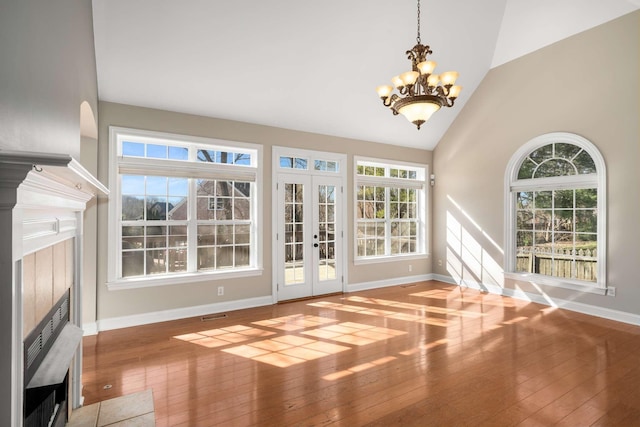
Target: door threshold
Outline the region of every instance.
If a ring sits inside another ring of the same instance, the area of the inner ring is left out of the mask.
[[[309,300],[334,296],[341,295],[345,294],[342,290],[338,292],[325,294],[312,296],[291,299],[279,301],[278,300],[277,304],[282,304],[296,302]]]

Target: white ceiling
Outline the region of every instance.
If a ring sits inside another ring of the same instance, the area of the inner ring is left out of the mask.
[[[639,0],[421,0],[421,40],[434,51],[430,58],[438,62],[437,72],[455,70],[461,73],[457,83],[463,86],[463,91],[455,106],[436,113],[419,131],[401,116],[393,116],[377,97],[374,87],[389,83],[391,77],[410,68],[405,52],[416,43],[416,2],[407,0],[247,0],[242,2],[214,0],[93,0],[94,26],[99,96],[101,100],[254,123],[304,131],[412,147],[433,149],[489,69],[579,32],[640,8]]]

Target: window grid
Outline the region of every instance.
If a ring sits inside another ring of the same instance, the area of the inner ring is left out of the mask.
[[[385,187],[361,185],[359,185],[357,192],[357,256],[377,256],[387,254],[386,245],[387,228],[386,213],[388,210],[386,206],[387,192]]]
[[[250,265],[250,230],[251,226],[250,215],[251,211],[250,206],[251,182],[200,179],[196,181],[198,202],[196,210],[198,228],[197,233],[198,238],[197,249],[197,271],[203,271],[218,270],[239,267],[246,267]],[[216,209],[209,209],[210,200],[215,200]]]
[[[318,185],[319,196],[318,207],[318,225],[319,233],[318,237],[319,253],[319,258],[318,273],[320,281],[327,280],[332,280],[336,278],[336,268],[335,249],[337,244],[335,231],[336,221],[335,215],[336,205],[336,187],[332,185]]]
[[[286,278],[286,285],[305,282],[304,259],[304,225],[303,221],[304,217],[304,184],[292,184],[290,183],[285,185],[285,219],[284,223],[285,231],[285,267],[289,273]]]
[[[507,169],[510,218],[506,231],[507,238],[506,247],[508,253],[505,272],[538,274],[540,283],[598,293],[606,292],[605,234],[606,228],[605,194],[606,184],[604,160],[594,145],[578,135],[559,132],[540,136],[521,147],[511,160]]]
[[[355,222],[356,234],[354,239],[356,259],[364,260],[404,255],[420,255],[426,253],[426,233],[424,229],[426,209],[426,168],[413,164],[395,164],[382,160],[361,158],[355,160]]]
[[[178,273],[245,268],[255,266],[255,225],[253,215],[255,191],[253,181],[233,181],[234,171],[229,169],[224,172],[230,179],[200,179],[193,177],[171,177],[172,169],[152,162],[158,159],[197,162],[217,163],[255,168],[256,154],[254,150],[232,150],[210,146],[206,148],[194,143],[169,143],[144,136],[139,139],[118,137],[117,153],[122,157],[116,158],[116,165],[120,158],[133,157],[138,158],[136,173],[118,173],[118,190],[120,194],[117,215],[119,241],[118,248],[119,278],[144,277],[156,277]],[[221,174],[212,163],[212,169],[217,175]],[[144,170],[150,170],[152,174],[145,174]]]
[[[395,188],[389,188],[390,198],[390,213],[391,219],[390,223],[391,249],[391,254],[400,254],[415,253],[417,250],[417,232],[418,228],[417,205],[417,193],[415,189]]]
[[[597,188],[587,189],[567,189],[548,191],[521,191],[516,194],[517,202],[516,211],[517,219],[516,238],[517,253],[516,272],[533,272],[546,275],[589,281],[597,281],[597,212],[596,208]]]

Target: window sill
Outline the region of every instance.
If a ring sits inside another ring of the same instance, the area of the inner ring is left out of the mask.
[[[107,289],[111,291],[119,290],[134,289],[159,286],[188,284],[208,281],[256,276],[262,275],[263,269],[259,267],[257,268],[249,268],[240,270],[209,272],[202,272],[167,275],[160,277],[145,277],[127,278],[119,279],[107,282]]]
[[[536,285],[543,285],[583,292],[601,295],[607,295],[607,290],[606,285],[594,283],[595,284],[586,284],[589,282],[570,281],[543,275],[528,273],[523,273],[505,272],[503,277],[513,280],[517,280],[530,283]]]
[[[429,254],[424,253],[422,254],[404,254],[385,256],[381,256],[362,258],[356,258],[354,261],[354,265],[361,265],[381,263],[403,261],[425,259],[425,260],[429,258]]]

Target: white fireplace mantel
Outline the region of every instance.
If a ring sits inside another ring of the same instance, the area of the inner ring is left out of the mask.
[[[23,340],[22,258],[28,254],[70,238],[75,238],[74,252],[73,313],[72,323],[81,327],[82,233],[82,217],[88,201],[99,195],[108,195],[109,190],[74,159],[68,155],[10,151],[0,151],[0,325],[4,326],[0,330],[0,425],[23,426]],[[75,407],[80,400],[81,352],[79,349],[72,369],[75,373],[71,399]]]

